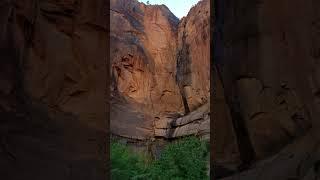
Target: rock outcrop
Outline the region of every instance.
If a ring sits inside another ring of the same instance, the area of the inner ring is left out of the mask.
[[[186,99],[188,111],[192,111],[208,101],[210,93],[210,22],[210,1],[200,1],[197,5],[192,8],[191,9],[186,17],[182,18],[179,27],[178,37],[177,62],[177,74],[176,76],[179,87],[183,97]]]
[[[111,130],[113,134],[127,138],[144,140],[155,137],[171,138],[204,132],[208,135],[209,127],[209,105],[208,101],[210,84],[209,73],[209,42],[209,0],[203,0],[190,10],[188,16],[179,21],[165,5],[146,5],[135,0],[112,0],[111,5],[111,75],[112,79],[111,88]],[[180,124],[175,123],[182,120],[187,122]]]
[[[172,138],[176,138],[191,135],[197,135],[207,139],[211,138],[210,137],[210,114],[209,116],[210,110],[210,105],[211,104],[207,103],[197,109],[193,111],[187,115],[180,117],[172,118],[168,117],[164,119],[159,119],[155,121],[155,132],[154,136],[157,137],[164,137],[168,139]]]

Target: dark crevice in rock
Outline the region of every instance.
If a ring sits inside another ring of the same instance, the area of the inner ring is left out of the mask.
[[[247,129],[245,121],[242,116],[239,103],[235,96],[230,97],[230,94],[228,97],[228,93],[225,88],[223,84],[222,86],[222,87],[225,91],[225,97],[229,110],[230,108],[230,113],[232,121],[232,123],[236,136],[240,157],[242,163],[240,167],[239,165],[239,170],[244,170],[250,167],[251,163],[253,163],[256,158],[255,152],[251,141],[249,136],[248,129]],[[221,70],[220,71],[221,66],[217,64],[216,68],[218,77],[222,83],[224,82],[222,77]],[[242,76],[237,79],[247,78],[251,78],[253,77],[247,76]]]
[[[183,88],[181,89],[180,87],[180,91],[183,103],[185,112],[185,114],[188,114],[190,111],[187,99],[185,94],[185,90],[184,92]]]
[[[188,114],[190,111],[186,95],[184,90],[184,86],[190,85],[192,83],[191,80],[191,62],[189,52],[190,44],[189,46],[186,42],[186,32],[185,28],[186,23],[182,26],[183,30],[182,43],[182,47],[179,51],[178,49],[177,57],[177,61],[176,70],[177,71],[176,76],[176,81],[179,87],[183,102],[183,103],[185,110],[185,114]]]
[[[234,103],[230,108],[230,112],[232,117],[233,126],[237,137],[238,146],[240,153],[240,157],[242,161],[243,165],[245,165],[246,166],[251,164],[255,159],[255,151],[254,151],[252,143],[249,136],[248,130],[246,126],[245,121],[242,116],[240,111],[235,108],[236,107]]]

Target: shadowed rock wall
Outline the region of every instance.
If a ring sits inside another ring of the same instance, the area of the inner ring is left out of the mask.
[[[222,82],[224,94],[233,124],[231,132],[235,132],[239,151],[239,160],[244,164],[249,164],[274,155],[280,156],[278,152],[290,143],[299,144],[300,138],[308,133],[307,140],[312,142],[319,137],[319,106],[317,94],[319,87],[318,81],[319,77],[318,73],[319,69],[318,60],[319,41],[318,22],[319,14],[317,10],[320,4],[314,0],[302,1],[288,1],[284,0],[278,1],[255,1],[243,2],[231,0],[222,1],[216,0],[215,39],[215,64]],[[271,163],[270,169],[263,171],[261,176],[247,176],[243,179],[283,179],[291,177],[303,178],[306,172],[312,165],[304,167],[305,171],[299,173],[286,167],[296,167],[302,165],[298,163],[291,163],[287,160],[283,160],[282,165],[278,160]],[[308,152],[315,156],[313,149],[306,146],[304,153]],[[280,175],[276,175],[275,167],[284,168]],[[224,137],[222,133],[218,133],[214,136],[221,141]],[[293,149],[288,148],[285,153],[299,154]],[[234,144],[234,140],[227,138],[225,144]],[[222,122],[217,124],[221,124],[226,119],[215,119]],[[217,157],[217,161],[223,161],[222,157]],[[302,148],[301,143],[295,147]],[[300,154],[299,159],[306,157]],[[313,164],[310,158],[307,162]]]
[[[106,8],[104,1],[1,1],[0,6],[0,47],[0,70],[1,75],[0,86],[1,142],[0,153],[1,179],[8,179],[93,179],[106,179],[106,151],[105,147],[106,139],[106,105],[105,101],[106,77],[106,62],[107,58],[106,51],[107,26],[103,12]]]

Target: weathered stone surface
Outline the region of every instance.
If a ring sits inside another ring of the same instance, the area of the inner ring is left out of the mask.
[[[170,119],[168,118],[161,123],[164,123],[155,127],[155,137],[175,138],[184,136],[193,135],[205,136],[210,134],[210,105],[211,104],[207,103],[195,110],[190,113],[190,114],[177,118]]]
[[[111,16],[111,70],[113,81],[111,86],[112,96],[112,106],[114,106],[111,112],[111,131],[122,136],[130,136],[137,133],[146,138],[153,135],[153,131],[149,131],[154,127],[154,119],[165,113],[182,111],[183,106],[178,88],[175,82],[176,52],[176,33],[179,20],[164,6],[148,6],[133,0],[111,1],[111,8],[110,12]],[[129,111],[135,111],[142,115],[134,118],[128,119],[125,112],[120,113],[120,109],[116,108],[118,106],[126,106]],[[132,126],[125,126],[126,123],[132,124]]]
[[[154,136],[157,129],[165,129],[163,137],[172,138],[193,134],[208,136],[210,119],[208,98],[209,94],[209,0],[204,0],[194,7],[182,23],[164,6],[147,6],[135,0],[111,0],[111,9],[106,9],[106,1],[60,0],[5,1],[0,3],[0,58],[0,113],[2,117],[0,133],[0,160],[2,179],[13,179],[66,179],[105,179],[105,150],[106,128],[107,103],[105,98],[107,77],[106,61],[110,60],[111,90],[111,132],[122,137],[142,140]],[[104,13],[109,10],[111,16],[110,59],[106,55],[107,41],[107,26]],[[181,86],[180,80],[182,76],[191,77],[191,82]],[[180,51],[187,48],[190,53],[178,57]],[[180,70],[190,65],[191,75]],[[182,33],[188,36],[183,41],[179,39]]]
[[[106,56],[105,49],[107,45],[106,41],[107,35],[105,21],[98,21],[105,18],[102,11],[103,1],[92,1],[90,7],[75,1],[33,1],[1,1],[0,6],[0,75],[0,113],[1,117],[0,128],[0,168],[1,179],[40,179],[106,179],[106,151],[105,147],[106,139],[106,105],[105,101],[106,79]]]
[[[212,77],[213,85],[212,104],[213,108],[212,114],[214,127],[213,136],[214,138],[212,146],[212,152],[214,155],[212,166],[216,167],[221,165],[232,169],[236,166],[240,164],[240,160],[237,141],[232,119],[229,108],[227,104],[222,83],[216,68],[213,68]],[[229,165],[233,166],[234,167],[229,167]]]
[[[85,11],[83,6],[77,7],[74,1],[63,1],[59,3],[45,2],[41,1],[38,5],[40,11],[35,20],[33,33],[32,42],[25,65],[26,66],[25,73],[26,90],[33,98],[38,99],[50,106],[56,107],[66,112],[70,112],[78,116],[81,121],[88,123],[97,128],[102,128],[104,124],[102,119],[105,119],[105,99],[100,97],[105,94],[106,74],[106,51],[107,45],[105,40],[107,37],[105,25],[99,25],[91,16],[92,11],[99,11],[99,9],[94,9]],[[77,17],[84,16],[83,20]],[[102,11],[98,16],[103,16]],[[97,2],[92,3],[94,6]]]
[[[110,12],[111,16],[111,74],[112,78],[111,91],[111,102],[112,106],[111,115],[111,132],[119,136],[143,139],[147,139],[153,136],[158,136],[171,137],[192,134],[199,131],[191,128],[200,128],[197,125],[176,128],[176,135],[172,131],[172,121],[179,123],[175,126],[181,126],[186,123],[175,119],[184,115],[208,102],[209,92],[209,17],[209,0],[202,1],[192,8],[187,17],[180,21],[172,14],[166,6],[162,5],[146,5],[135,0],[112,0]],[[193,79],[187,84],[182,83],[180,79],[189,78]],[[182,41],[182,33],[189,37]],[[183,69],[189,68],[190,72],[186,74]],[[187,47],[189,54],[182,53]],[[189,116],[183,119],[188,121]],[[192,121],[196,119],[191,117]]]
[[[224,94],[232,120],[242,163],[248,165],[276,154],[289,143],[299,144],[297,139],[307,133],[311,134],[303,140],[319,142],[319,124],[320,110],[317,95],[319,86],[317,78],[319,69],[318,62],[319,36],[317,23],[320,13],[316,10],[320,4],[312,0],[302,2],[297,0],[291,1],[285,1],[265,0],[257,2],[241,3],[234,1],[221,1],[216,1],[217,15],[215,23],[216,33],[214,37],[216,50],[214,51],[215,63],[222,81]],[[245,172],[231,179],[284,179],[293,178],[302,179],[310,168],[304,169],[302,174],[296,175],[294,171],[299,165],[299,161],[308,155],[304,154],[289,160],[276,160],[271,162],[269,169],[258,170],[259,168],[251,167],[255,173]],[[216,133],[216,139],[224,139],[224,134]],[[303,142],[298,146],[301,151],[308,151],[307,147],[303,150]],[[252,152],[250,158],[245,149]],[[230,139],[228,144],[234,144],[234,140]],[[317,152],[307,152],[314,156]],[[249,161],[245,162],[246,157],[249,157]],[[293,151],[292,146],[288,149]]]
[[[205,119],[205,116],[209,113],[210,109],[210,105],[211,104],[207,103],[206,104],[200,107],[195,111],[189,112],[191,113],[187,115],[176,119],[173,125],[171,126],[182,126],[197,120],[204,119]]]
[[[207,102],[210,94],[210,32],[210,1],[206,0],[203,0],[191,9],[186,17],[182,18],[179,24],[178,41],[177,73],[177,81],[183,94],[187,101],[189,110],[191,111],[195,109],[201,105]]]
[[[316,162],[318,157],[314,154],[319,152],[319,148],[315,140],[309,134],[303,137],[295,139],[297,140],[292,144],[290,144],[284,148],[279,152],[277,154],[251,166],[249,170],[226,178],[222,178],[222,180],[233,180],[237,179],[244,180],[251,180],[257,179],[266,180],[273,179],[286,180],[291,178],[294,179],[310,179],[310,176],[316,176],[312,172],[317,172],[317,170],[315,171]]]

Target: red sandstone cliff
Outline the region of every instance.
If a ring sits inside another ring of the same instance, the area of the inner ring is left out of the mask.
[[[209,92],[209,22],[209,0],[202,1],[192,8],[187,17],[180,21],[172,14],[166,6],[162,5],[146,5],[133,0],[112,0],[111,5],[111,77],[112,75],[111,94],[112,98],[111,103],[111,130],[114,134],[125,137],[137,139],[145,139],[156,136],[167,137],[175,137],[190,134],[198,133],[198,129],[209,129],[209,118],[207,117],[206,123],[199,126],[194,124],[183,128],[175,128],[179,125],[173,125],[177,118],[182,116],[198,108],[208,102]],[[203,115],[208,114],[210,108],[206,108],[206,113],[199,109]],[[196,120],[189,117],[190,120],[183,124],[189,123]]]

